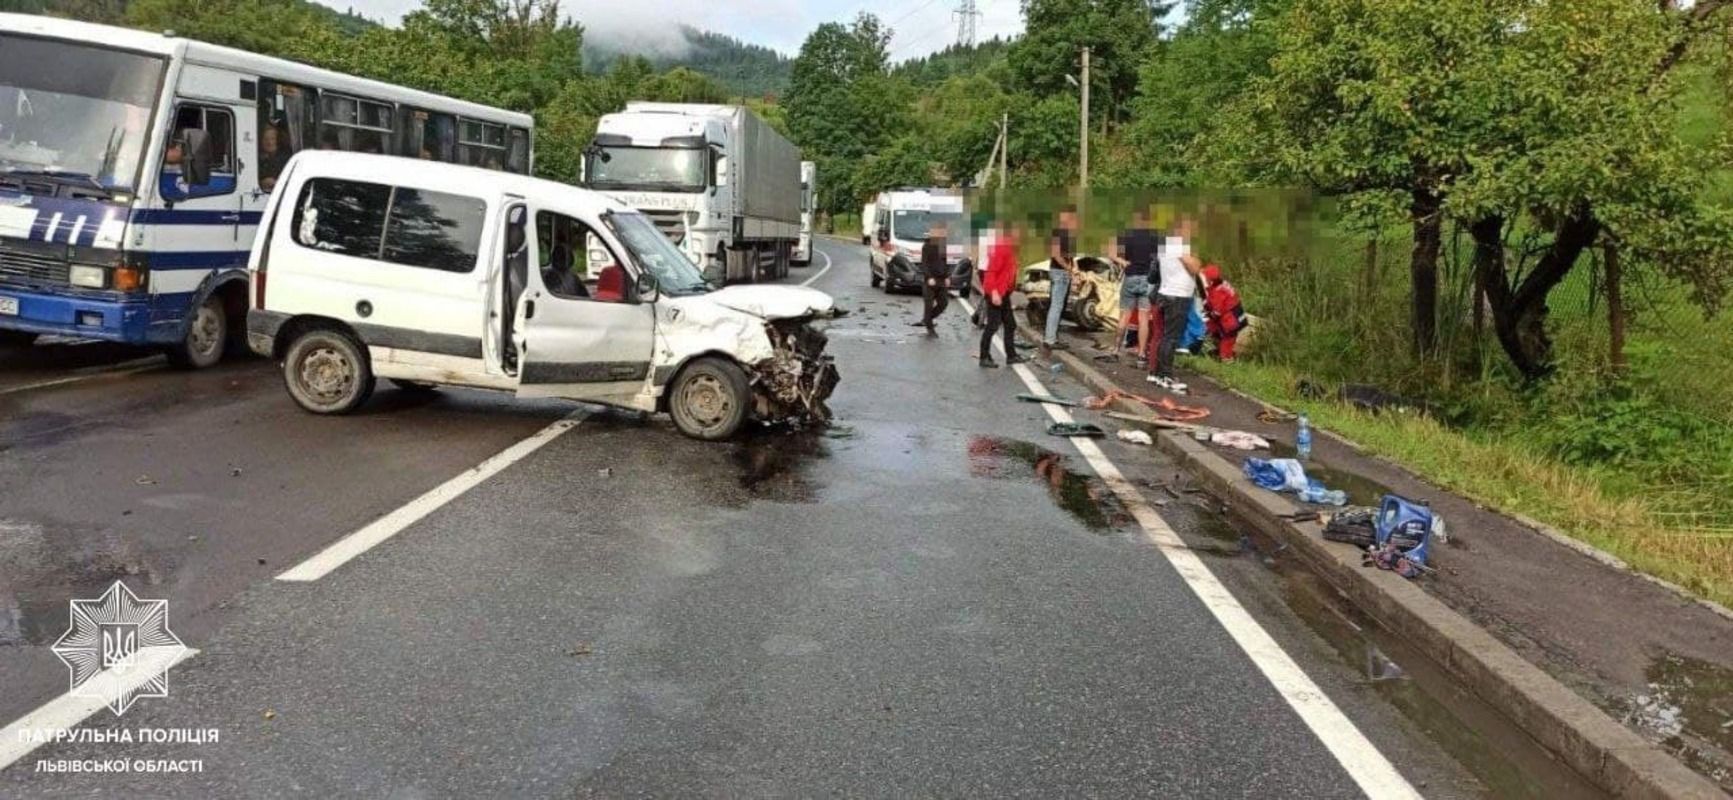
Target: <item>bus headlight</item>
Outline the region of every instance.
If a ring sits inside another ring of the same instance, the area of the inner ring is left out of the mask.
[[[72,286],[101,289],[106,287],[106,270],[101,267],[74,265],[69,269],[69,281]]]

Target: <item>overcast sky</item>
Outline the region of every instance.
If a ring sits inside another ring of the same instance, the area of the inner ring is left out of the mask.
[[[617,38],[610,34],[621,34],[647,46],[672,40],[665,38],[673,25],[683,23],[795,54],[807,34],[821,22],[852,19],[859,11],[870,10],[893,28],[892,59],[898,61],[937,50],[955,40],[958,0],[629,0],[564,0],[561,6],[599,37]],[[977,37],[982,39],[1021,32],[1020,0],[976,0],[978,10]],[[420,0],[319,0],[338,9],[351,8],[367,17],[393,24],[405,13],[420,6]]]

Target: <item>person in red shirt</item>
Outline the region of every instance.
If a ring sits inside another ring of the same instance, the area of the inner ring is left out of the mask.
[[[1235,359],[1235,348],[1238,336],[1245,326],[1245,315],[1239,295],[1232,285],[1223,278],[1219,266],[1210,263],[1200,272],[1205,288],[1206,333],[1218,340],[1217,352],[1220,359],[1226,363]]]
[[[1017,354],[1015,347],[1015,320],[1010,296],[1015,284],[1017,244],[1020,238],[1020,231],[1012,230],[1001,220],[995,223],[997,235],[988,250],[988,264],[982,279],[982,291],[983,313],[986,323],[980,343],[979,365],[984,368],[999,367],[991,355],[991,342],[995,332],[1002,328],[1007,364],[1017,364],[1025,360]]]

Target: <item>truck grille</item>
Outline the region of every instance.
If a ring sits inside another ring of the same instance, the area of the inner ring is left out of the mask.
[[[0,281],[9,281],[42,284],[65,285],[69,283],[69,264],[66,260],[0,249]]]
[[[684,212],[671,210],[646,210],[642,211],[653,223],[660,232],[676,245],[683,243],[686,228],[683,221]]]

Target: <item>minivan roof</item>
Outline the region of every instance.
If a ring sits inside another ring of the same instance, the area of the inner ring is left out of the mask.
[[[549,180],[475,167],[404,157],[322,150],[304,150],[295,155],[288,164],[295,177],[333,177],[425,189],[469,196],[501,194],[529,198],[557,193],[569,200],[581,197],[582,211],[597,214],[605,212],[629,212],[633,209],[599,192]]]

